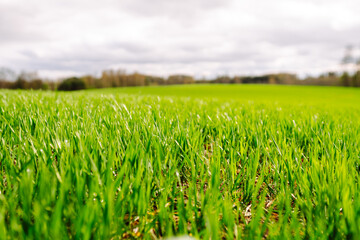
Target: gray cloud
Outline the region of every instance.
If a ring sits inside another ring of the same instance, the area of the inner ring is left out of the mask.
[[[354,0],[334,1],[303,1],[299,0],[287,1],[280,0],[268,1],[244,2],[232,0],[203,0],[165,1],[127,0],[119,1],[111,0],[97,1],[71,0],[57,1],[38,0],[34,4],[24,0],[0,0],[0,66],[10,67],[16,70],[37,70],[46,77],[55,77],[73,74],[93,73],[109,68],[124,68],[129,70],[161,75],[182,72],[199,76],[213,76],[219,74],[257,74],[284,71],[301,74],[316,73],[337,69],[346,44],[360,44],[360,20],[356,11],[360,7],[360,3]]]
[[[35,26],[27,25],[28,19],[31,19],[33,14],[31,11],[16,7],[17,6],[11,6],[5,5],[0,3],[0,44],[9,43],[20,42],[41,41],[46,39],[44,33],[38,32]]]
[[[161,0],[146,1],[140,0],[125,0],[118,3],[118,7],[122,8],[135,14],[141,17],[167,17],[171,19],[180,19],[185,21],[190,18],[192,19],[198,17],[205,11],[226,7],[230,1],[228,0],[185,0],[180,1],[176,0],[169,0],[165,1]]]

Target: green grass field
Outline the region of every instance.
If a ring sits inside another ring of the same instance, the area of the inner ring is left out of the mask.
[[[156,239],[173,236],[191,236],[195,238],[212,239],[358,239],[360,235],[360,90],[347,88],[246,85],[194,85],[182,86],[89,90],[70,93],[25,91],[0,91],[0,239],[116,239],[133,238]]]

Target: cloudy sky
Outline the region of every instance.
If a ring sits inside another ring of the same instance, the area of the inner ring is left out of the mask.
[[[360,45],[360,0],[267,0],[247,1],[225,0],[80,0],[0,0],[0,66],[16,70],[37,71],[40,76],[51,78],[85,74],[98,74],[104,69],[124,69],[128,72],[138,71],[144,73],[162,76],[179,73],[191,74],[197,77],[209,77],[226,74],[231,75],[258,74],[280,72],[292,72],[302,76],[338,69],[346,44]]]

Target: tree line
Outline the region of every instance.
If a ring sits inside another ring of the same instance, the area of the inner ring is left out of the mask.
[[[286,73],[270,74],[259,76],[219,76],[213,79],[194,79],[192,76],[179,74],[175,75],[171,75],[167,78],[137,73],[128,74],[123,70],[104,70],[99,78],[91,75],[87,75],[80,77],[72,77],[58,81],[52,81],[39,78],[35,72],[22,72],[18,74],[7,68],[0,68],[0,89],[27,89],[58,90],[65,91],[96,88],[108,88],[119,87],[142,86],[170,85],[181,84],[202,84],[206,83],[225,84],[274,84],[297,85],[311,85],[334,86],[360,87],[360,55],[358,58],[354,57],[354,52],[355,48],[351,45],[346,46],[344,55],[341,62],[344,71],[341,75],[335,72],[329,72],[316,77],[308,77],[304,79],[299,79],[296,75]]]
[[[274,74],[270,74],[259,76],[219,76],[213,79],[195,79],[191,76],[187,75],[171,75],[167,78],[136,73],[127,74],[124,70],[107,70],[102,72],[100,77],[88,75],[80,77],[72,77],[58,81],[42,80],[34,73],[21,73],[12,80],[4,78],[4,74],[0,74],[0,88],[13,89],[25,89],[60,90],[65,91],[86,89],[99,88],[110,88],[119,87],[142,86],[172,85],[187,84],[273,84],[296,85],[311,85],[334,86],[360,87],[360,70],[352,74],[345,72],[340,75],[333,72],[326,73],[316,77],[308,77],[304,79],[299,79],[296,75],[286,73]]]

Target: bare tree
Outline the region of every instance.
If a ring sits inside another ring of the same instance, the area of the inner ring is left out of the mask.
[[[8,68],[2,67],[0,67],[0,80],[7,81],[12,81],[16,80],[16,73],[12,70]]]
[[[341,62],[343,65],[347,65],[351,63],[353,63],[354,60],[353,53],[354,48],[353,45],[350,44],[346,46],[345,51],[344,57],[343,57]]]

